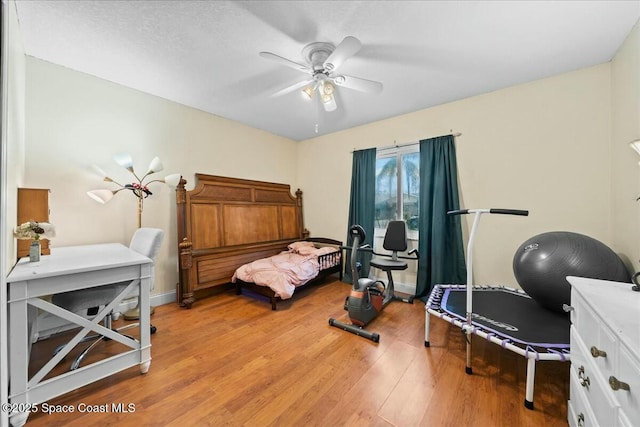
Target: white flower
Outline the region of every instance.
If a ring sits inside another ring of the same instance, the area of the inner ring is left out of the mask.
[[[55,237],[55,228],[52,224],[44,222],[29,221],[18,226],[14,231],[14,237],[22,240],[26,240],[33,239],[38,240],[42,237],[48,239]]]

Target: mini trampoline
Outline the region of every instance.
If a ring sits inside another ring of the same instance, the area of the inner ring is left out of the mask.
[[[528,215],[528,211],[501,209],[466,209],[448,213],[451,215],[474,213],[475,217],[467,249],[467,281],[471,286],[460,284],[439,284],[434,286],[425,306],[425,346],[429,347],[430,315],[440,318],[460,328],[466,336],[466,373],[471,375],[471,336],[476,335],[526,358],[527,362],[526,387],[524,404],[526,408],[533,409],[533,400],[536,362],[545,360],[568,361],[570,344],[570,318],[565,314],[548,310],[542,307],[522,290],[501,286],[473,286],[472,281],[472,247],[480,216],[485,213],[520,215]]]

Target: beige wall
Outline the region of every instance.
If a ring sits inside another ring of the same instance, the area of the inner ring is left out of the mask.
[[[296,168],[280,166],[296,164],[296,142],[225,119],[34,58],[28,57],[26,63],[26,105],[27,129],[25,186],[51,189],[51,222],[56,226],[57,236],[52,242],[53,247],[101,242],[119,242],[127,244],[136,227],[136,199],[128,193],[117,194],[106,206],[96,203],[85,194],[89,189],[116,188],[103,182],[88,169],[95,162],[119,183],[131,182],[129,173],[111,159],[117,153],[128,152],[133,156],[135,170],[144,174],[153,156],[159,156],[166,168],[158,177],[175,172],[181,173],[188,180],[187,189],[193,188],[195,172],[287,183],[296,188]],[[177,244],[174,190],[157,183],[150,188],[154,194],[144,201],[143,225],[165,229],[166,237],[158,259],[154,294],[174,292],[177,279]]]
[[[640,270],[638,259],[640,258],[640,202],[634,201],[640,194],[640,158],[629,147],[629,142],[640,138],[640,21],[620,48],[611,64],[612,82],[612,189],[613,196],[612,209],[613,249],[627,256],[635,271]]]
[[[288,183],[304,190],[306,224],[313,235],[344,239],[346,233],[352,149],[394,145],[453,132],[463,132],[457,140],[461,200],[464,207],[500,207],[530,209],[530,217],[485,217],[478,235],[475,270],[477,283],[502,283],[516,286],[511,265],[514,252],[523,241],[538,233],[555,230],[567,230],[592,235],[633,259],[637,259],[637,204],[630,202],[640,190],[640,168],[626,144],[639,129],[638,30],[637,26],[613,62],[458,101],[298,143],[33,58],[26,58],[27,99],[26,166],[25,186],[52,188],[52,221],[59,231],[54,246],[105,241],[127,242],[135,227],[135,200],[122,193],[105,206],[96,204],[83,194],[91,188],[110,188],[86,169],[95,162],[120,181],[128,178],[110,158],[117,152],[128,151],[134,157],[136,168],[143,171],[154,154],[163,160],[167,172],[181,172],[192,184],[194,172],[208,173]],[[173,191],[160,185],[146,203],[143,224],[166,229],[168,235],[160,257],[156,293],[172,292],[176,281],[175,210]],[[298,164],[298,170],[280,164]],[[632,220],[632,230],[625,225]]]
[[[531,210],[530,217],[484,216],[477,238],[474,269],[476,283],[516,285],[512,270],[513,255],[523,241],[539,233],[557,230],[575,231],[611,243],[610,215],[611,185],[611,133],[610,64],[593,67],[443,105],[302,142],[298,151],[300,185],[305,191],[305,215],[307,226],[316,234],[344,239],[346,235],[351,171],[351,150],[356,149],[387,146],[455,132],[464,134],[456,140],[462,205],[468,208],[510,208]],[[465,225],[467,234],[470,222]]]

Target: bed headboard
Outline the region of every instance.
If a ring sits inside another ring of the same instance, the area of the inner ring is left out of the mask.
[[[290,242],[308,237],[308,231],[304,230],[302,210],[302,191],[298,189],[293,197],[290,185],[201,174],[196,174],[196,187],[190,191],[185,190],[186,180],[182,179],[177,188],[177,224],[179,252],[179,266],[178,301],[182,306],[191,307],[197,296],[214,293],[228,288],[235,269],[243,264],[284,251]]]

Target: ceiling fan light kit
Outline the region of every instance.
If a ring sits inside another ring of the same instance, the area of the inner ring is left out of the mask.
[[[336,86],[339,86],[367,93],[380,93],[383,87],[382,83],[357,77],[348,76],[336,73],[339,67],[349,58],[357,53],[362,46],[359,40],[352,36],[347,36],[336,48],[332,43],[320,42],[314,42],[307,45],[302,49],[302,56],[308,65],[304,65],[290,60],[270,52],[260,52],[260,56],[306,73],[310,76],[307,80],[296,83],[276,92],[271,96],[280,96],[300,89],[307,99],[312,99],[315,92],[317,91],[324,109],[328,112],[334,111],[338,108],[335,96]]]
[[[307,86],[302,89],[302,92],[305,96],[306,94],[306,99],[312,99],[314,94],[314,86]]]
[[[325,111],[332,112],[330,111],[335,111],[337,108],[337,104],[333,95],[329,95],[323,94],[321,98]]]

